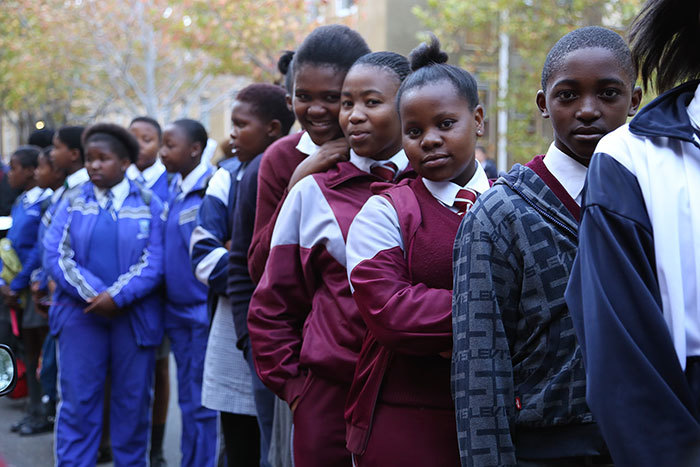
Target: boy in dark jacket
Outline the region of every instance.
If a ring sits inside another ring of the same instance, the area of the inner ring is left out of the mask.
[[[537,95],[537,104],[544,118],[552,118],[554,141],[545,156],[538,156],[524,166],[517,164],[478,200],[461,225],[455,244],[453,312],[454,343],[452,377],[461,457],[463,466],[566,465],[606,464],[607,450],[585,400],[585,375],[581,353],[563,295],[576,253],[581,197],[588,164],[599,139],[622,124],[635,113],[641,100],[641,90],[634,87],[637,74],[626,43],[617,33],[598,27],[586,27],[563,36],[548,54],[542,73],[542,88]]]

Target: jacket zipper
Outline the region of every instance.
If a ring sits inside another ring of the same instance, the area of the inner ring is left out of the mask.
[[[578,240],[578,236],[576,232],[559,220],[538,206],[531,200],[520,190],[515,187],[506,181],[506,184],[522,198],[531,206],[544,217],[546,218],[566,232],[571,235],[574,239]]]

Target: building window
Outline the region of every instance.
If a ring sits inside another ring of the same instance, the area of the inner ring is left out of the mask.
[[[336,15],[340,17],[344,16],[348,16],[357,13],[357,5],[355,0],[336,0]]]

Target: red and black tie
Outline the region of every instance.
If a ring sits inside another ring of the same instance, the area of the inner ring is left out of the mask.
[[[370,172],[383,180],[387,182],[392,182],[399,168],[392,162],[387,162],[383,165],[379,164],[375,165],[370,168]]]
[[[462,216],[472,207],[476,200],[478,196],[478,192],[468,188],[464,188],[459,190],[454,201],[453,206],[458,209],[457,215]]]

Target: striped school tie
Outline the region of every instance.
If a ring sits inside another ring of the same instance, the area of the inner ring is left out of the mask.
[[[116,221],[116,210],[114,209],[113,202],[113,198],[114,196],[111,190],[107,190],[106,194],[107,200],[104,208],[109,214],[110,212],[111,217]]]
[[[459,190],[455,198],[453,205],[453,207],[457,208],[458,210],[457,214],[462,216],[472,207],[478,196],[478,192],[468,188],[464,188]]]
[[[398,168],[395,163],[391,162],[387,162],[384,164],[376,164],[370,168],[370,172],[376,176],[387,182],[392,182],[398,170]]]

